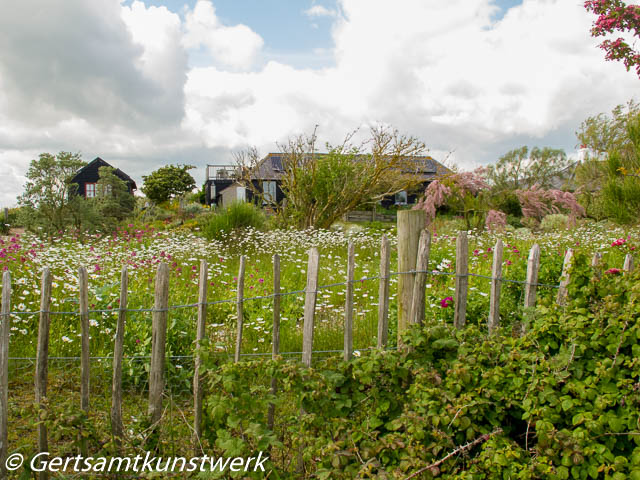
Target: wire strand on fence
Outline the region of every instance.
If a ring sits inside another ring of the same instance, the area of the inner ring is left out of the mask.
[[[79,361],[82,357],[66,356],[64,357],[47,357],[52,361]],[[254,352],[250,353],[241,353],[240,357],[246,357],[271,356],[271,352]],[[135,356],[124,356],[123,360],[139,360],[150,359],[152,355],[139,355]],[[173,360],[195,359],[195,355],[182,355],[180,356],[169,356],[168,359]],[[9,360],[16,361],[35,361],[36,357],[9,357]],[[314,354],[339,353],[343,353],[343,350],[319,350],[311,352]],[[113,356],[97,356],[95,357],[90,357],[90,360],[113,360]],[[290,355],[300,355],[304,352],[298,351],[293,351],[289,352],[281,352],[277,355],[283,356]],[[373,347],[369,347],[355,350],[359,352],[365,352],[379,349]],[[232,356],[232,353],[226,352],[215,352],[212,354],[221,356],[225,355]],[[395,351],[398,347],[387,347],[383,351]]]
[[[141,308],[123,309],[127,312],[157,312],[198,307],[199,303],[193,303],[189,304],[170,306],[166,309]],[[455,276],[457,272],[448,272],[433,270],[410,270],[401,272],[391,272],[388,276],[394,276],[419,273],[424,273],[431,276]],[[80,311],[57,311],[43,312],[39,310],[35,311],[13,311],[8,313],[12,315],[38,315],[41,313],[48,313],[52,315],[79,315]],[[265,299],[271,299],[277,296],[285,296],[302,294],[306,293],[305,289],[292,291],[244,298],[242,302]],[[345,286],[350,282],[338,282],[330,284],[317,286],[317,291],[332,288],[339,286]],[[213,301],[205,302],[205,305],[213,305],[229,303],[236,303],[237,299],[223,299]],[[90,313],[116,313],[122,310],[118,308],[112,309],[91,309],[87,311]],[[352,283],[360,283],[365,281],[376,280],[380,279],[380,276],[374,276],[354,279]],[[500,281],[504,282],[524,285],[528,282],[513,279],[501,278]],[[532,286],[551,288],[559,288],[559,285],[539,283],[533,283]],[[493,279],[493,277],[485,275],[473,273],[469,273],[463,276],[469,276],[488,279]]]

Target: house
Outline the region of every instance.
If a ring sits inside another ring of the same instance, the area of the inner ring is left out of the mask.
[[[98,156],[95,159],[79,170],[71,180],[70,183],[74,183],[78,185],[77,194],[89,198],[95,197],[97,194],[97,183],[99,179],[99,169],[102,167],[113,167]],[[125,173],[118,169],[114,169],[114,174],[122,180],[125,181],[131,194],[137,189],[135,181]]]
[[[205,185],[206,203],[210,205],[226,206],[234,200],[253,201],[253,193],[238,181],[241,176],[238,165],[208,165]],[[282,178],[284,173],[283,164],[284,153],[268,153],[259,163],[252,177],[252,182],[256,190],[262,191],[265,198],[264,204],[271,203],[280,204],[286,198],[281,186]],[[416,156],[411,158],[415,163],[415,174],[420,176],[421,185],[412,191],[402,191],[381,201],[382,206],[386,208],[392,205],[403,205],[415,203],[423,193],[428,184],[437,177],[452,173],[449,169],[429,156]]]
[[[206,205],[217,205],[225,207],[230,203],[237,200],[246,201],[253,201],[253,192],[242,185],[237,181],[241,177],[238,165],[208,165],[205,186]],[[259,164],[253,176],[252,182],[256,190],[264,192],[265,203],[274,203],[279,204],[284,200],[285,196],[280,186],[283,173],[282,160],[283,154],[275,153],[269,153]]]

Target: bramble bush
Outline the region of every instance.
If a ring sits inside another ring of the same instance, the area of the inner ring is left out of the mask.
[[[218,365],[209,359],[205,433],[219,455],[251,455],[270,448],[270,478],[301,478],[295,473],[298,454],[301,450],[307,477],[326,479],[377,478],[406,478],[417,472],[416,478],[469,479],[473,478],[550,479],[640,479],[640,343],[640,272],[625,274],[615,269],[604,272],[594,272],[586,255],[575,254],[567,308],[559,309],[551,299],[543,299],[534,311],[529,312],[530,330],[521,337],[503,331],[488,337],[485,325],[471,324],[459,331],[441,322],[411,329],[405,337],[406,351],[374,351],[346,363],[335,359],[317,360],[312,369],[284,360]],[[267,427],[268,404],[275,404],[275,428]],[[278,380],[278,394],[269,394],[271,374]]]

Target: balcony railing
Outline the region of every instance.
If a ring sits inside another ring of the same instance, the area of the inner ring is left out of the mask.
[[[207,180],[234,179],[239,178],[239,169],[237,165],[207,165]]]

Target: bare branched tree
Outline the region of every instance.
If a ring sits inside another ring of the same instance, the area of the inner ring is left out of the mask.
[[[357,131],[350,132],[339,145],[326,145],[326,153],[319,153],[317,147],[317,128],[309,135],[300,135],[289,138],[287,143],[277,145],[282,154],[281,188],[286,197],[286,204],[279,206],[278,211],[285,223],[293,224],[300,228],[327,228],[346,213],[360,206],[373,203],[404,190],[412,190],[423,182],[424,158],[418,158],[426,153],[425,144],[414,137],[401,134],[395,129],[385,126],[371,127],[369,137],[361,143],[353,142]],[[264,199],[261,186],[256,182],[262,165],[255,148],[234,155],[241,174],[239,180],[259,198]]]

